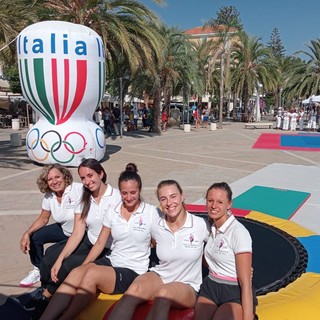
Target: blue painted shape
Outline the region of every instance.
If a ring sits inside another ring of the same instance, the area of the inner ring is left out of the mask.
[[[312,135],[281,135],[280,140],[280,145],[283,147],[291,147],[310,148],[320,148],[320,136]]]
[[[304,246],[308,253],[308,259],[307,272],[311,272],[318,273],[320,274],[320,235],[313,235],[315,236],[301,237],[297,237],[297,238],[302,244]]]

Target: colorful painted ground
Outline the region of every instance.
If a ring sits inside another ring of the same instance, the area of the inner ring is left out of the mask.
[[[270,149],[289,150],[312,151],[320,151],[320,135],[316,133],[287,134],[267,133],[262,133],[252,147],[258,149]]]

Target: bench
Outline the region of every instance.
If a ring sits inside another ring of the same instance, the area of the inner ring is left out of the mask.
[[[273,127],[273,123],[271,122],[251,122],[249,123],[245,123],[245,129],[250,128],[256,129],[259,128],[267,128],[272,129]]]

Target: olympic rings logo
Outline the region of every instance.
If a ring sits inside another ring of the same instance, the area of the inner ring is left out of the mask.
[[[70,162],[74,159],[75,155],[79,154],[86,149],[88,144],[83,134],[76,131],[72,131],[66,134],[64,138],[62,138],[60,133],[55,130],[49,130],[40,135],[40,132],[38,128],[34,128],[29,131],[27,139],[27,147],[31,152],[34,159],[39,162],[43,162],[47,160],[50,155],[56,162],[65,164]],[[104,134],[102,128],[97,128],[95,131],[95,137],[98,145],[102,150],[104,147]],[[65,149],[70,156],[69,159],[64,160],[60,159],[57,154],[63,145]],[[76,151],[74,146],[70,141],[70,137],[72,141],[72,137],[80,139],[81,141],[80,145]],[[45,150],[45,155],[42,157],[39,156],[39,151],[35,152],[39,145],[44,152]],[[31,140],[31,134],[36,133],[35,139]],[[48,140],[55,140],[50,147]],[[55,135],[57,138],[53,139],[52,135]],[[50,139],[47,139],[48,135],[50,135]]]
[[[31,147],[28,140],[27,146],[31,151],[32,155],[34,159],[40,162],[46,161],[49,155],[51,155],[53,159],[57,162],[62,163],[69,163],[74,159],[75,155],[81,153],[86,147],[87,143],[84,136],[80,133],[75,131],[68,133],[62,140],[60,133],[55,130],[49,130],[42,134],[40,138],[40,132],[38,128],[34,128],[28,133],[28,137],[34,130],[36,133],[36,137],[31,143]],[[74,146],[67,140],[71,135],[79,135],[82,140],[82,145],[79,150],[75,150]],[[56,155],[57,151],[60,149],[63,144],[65,148],[71,155],[70,158],[66,160],[58,159]],[[57,136],[57,141],[53,143],[51,148],[45,138],[49,134],[53,134]],[[35,149],[40,144],[42,150],[46,152],[45,156],[41,158],[35,154]]]
[[[101,134],[102,132],[102,138],[104,142],[104,138],[105,139],[103,130],[100,127],[96,129],[95,133],[96,139],[98,146],[102,149],[104,148],[104,144],[101,144],[99,140],[100,140],[98,135],[99,133]]]

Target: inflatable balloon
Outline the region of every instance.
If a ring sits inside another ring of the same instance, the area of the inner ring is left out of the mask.
[[[98,34],[88,27],[67,22],[57,21],[45,21],[28,26],[18,35],[17,48],[20,80],[24,97],[29,103],[39,116],[39,120],[29,131],[26,138],[26,145],[29,158],[38,163],[47,164],[58,163],[70,166],[78,166],[84,158],[94,158],[101,161],[105,153],[105,138],[103,130],[92,120],[93,114],[99,104],[104,93],[105,75],[105,58],[103,42]]]

